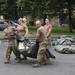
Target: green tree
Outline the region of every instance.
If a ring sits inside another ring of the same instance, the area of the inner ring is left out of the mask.
[[[32,12],[32,16],[33,14],[35,18],[37,15],[44,14],[48,12],[49,12],[50,8],[49,10],[49,6],[50,0],[39,0],[41,1],[35,0],[30,1],[32,0],[17,0],[17,4],[18,8],[22,8],[24,12],[25,11],[31,11]]]
[[[53,7],[54,3],[56,8],[52,7],[54,10],[54,11],[59,12],[57,11],[61,12],[59,13],[63,12],[63,9],[66,8],[68,9],[68,13],[67,13],[69,16],[69,31],[72,32],[72,16],[71,18],[73,10],[73,5],[75,8],[75,0],[60,0],[62,1],[58,0],[54,1],[55,0],[50,0],[52,1],[51,5],[52,3],[51,7],[52,5]],[[62,14],[63,14],[64,13],[62,13]]]
[[[0,15],[1,15],[5,16],[3,17],[9,19],[11,18],[16,19],[17,17],[17,7],[16,0],[0,0]]]
[[[4,15],[5,12],[6,14],[6,1],[8,0],[0,0],[0,15]]]
[[[17,5],[19,8],[22,8],[23,11],[22,12],[24,12],[24,11],[31,11],[32,12],[31,14],[32,14],[33,18],[35,18],[36,16],[43,17],[43,18],[46,18],[47,15],[50,14],[50,12],[54,14],[62,15],[63,16],[64,15],[64,9],[66,8],[66,9],[68,9],[67,14],[69,15],[69,31],[72,32],[72,25],[71,24],[72,21],[71,21],[72,9],[73,9],[73,5],[75,5],[75,0],[40,0],[39,2],[38,0],[17,0]],[[63,15],[62,14],[63,14]],[[44,17],[43,16],[44,16]]]
[[[7,7],[8,17],[7,18],[15,19],[17,15],[17,9],[16,4],[16,0],[7,0]]]

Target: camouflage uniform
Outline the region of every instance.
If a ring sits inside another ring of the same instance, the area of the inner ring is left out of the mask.
[[[18,31],[18,35],[20,35],[24,36],[26,32],[24,31],[29,28],[24,24],[21,25],[18,25],[17,30],[18,28],[19,33]],[[24,58],[22,59],[26,60],[27,59],[25,55],[22,54]],[[28,42],[24,41],[25,45],[27,45],[27,43]],[[19,55],[20,55],[20,54],[19,53]]]
[[[7,62],[10,62],[10,56],[12,51],[13,51],[16,57],[19,58],[19,57],[15,49],[15,47],[14,43],[15,39],[8,39],[8,43],[6,52],[6,56]],[[4,33],[8,36],[10,36],[10,35],[12,32],[12,27],[10,25],[9,27],[4,29]]]
[[[46,36],[46,32],[43,26],[41,26],[41,27],[37,29],[37,34],[41,35],[40,36],[39,41],[39,48],[37,56],[37,62],[40,63],[41,63],[47,60],[45,52],[46,52],[46,48],[48,44]]]
[[[25,34],[25,30],[29,28],[24,24],[22,25],[18,25],[17,30],[18,28],[19,32],[18,34],[24,36]]]
[[[49,25],[45,25],[44,27],[46,31],[46,35],[47,34],[49,29],[53,30],[52,29],[52,27],[50,23]],[[46,38],[48,38],[48,43],[51,47],[51,36],[50,38],[51,35],[50,33],[50,36]]]

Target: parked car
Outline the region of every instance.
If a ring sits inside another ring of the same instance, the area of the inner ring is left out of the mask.
[[[19,24],[13,21],[10,21],[11,25],[12,26],[16,27],[16,29]]]
[[[4,22],[6,20],[0,20],[0,31],[3,31],[5,29]],[[15,21],[8,20],[10,25],[14,27],[17,27],[18,25],[18,23],[13,22]]]

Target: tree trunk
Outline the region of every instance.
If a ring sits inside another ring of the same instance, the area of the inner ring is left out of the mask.
[[[72,28],[71,21],[72,23],[71,19],[72,20],[71,16],[72,16],[71,6],[72,6],[71,4],[71,0],[66,0],[68,1],[68,5],[69,15],[69,31],[72,32]]]
[[[17,10],[17,6],[15,6],[13,14],[14,18],[14,19],[18,19]]]
[[[45,15],[44,13],[43,24],[44,26],[45,24],[45,20],[47,17],[46,13]]]

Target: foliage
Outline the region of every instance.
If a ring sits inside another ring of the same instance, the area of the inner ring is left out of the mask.
[[[1,5],[0,10],[0,15],[3,15],[4,17],[9,19],[10,18],[14,18],[15,10],[14,12],[16,4],[16,0],[0,0],[0,7]]]
[[[38,16],[38,17],[43,17],[44,15],[49,15],[49,14],[59,14],[59,13],[63,13],[63,10],[67,4],[68,5],[67,2],[66,2],[67,0],[61,0],[61,1],[60,0],[40,0],[38,1],[38,0],[17,0],[17,6],[18,6],[18,8],[22,8],[22,10],[20,11],[25,12],[25,11],[31,12],[33,18],[34,17],[34,18]],[[23,11],[22,11],[23,10]]]
[[[45,14],[48,10],[49,12],[49,8],[50,0],[39,0],[41,1],[35,0],[30,1],[32,0],[17,0],[17,4],[18,8],[22,8],[23,12],[26,11],[31,12],[32,16],[34,15],[35,17],[40,15],[43,14]]]
[[[71,25],[72,23],[72,28],[75,29],[75,15],[73,15],[71,16],[72,20]],[[69,21],[69,16],[67,16],[66,20],[69,24],[68,19]]]
[[[6,6],[7,8],[6,1],[8,0],[0,0],[0,15],[4,15],[2,14],[6,13]]]
[[[23,14],[26,15],[24,14],[28,15],[26,14],[31,14],[33,18],[37,17],[38,15],[39,19],[41,16],[41,19],[44,15],[55,14],[62,14],[64,10],[62,9],[67,8],[68,8],[68,1],[71,1],[69,0],[38,0],[40,1],[36,0],[0,0],[0,2],[1,2],[5,2],[3,3],[4,4],[0,3],[1,7],[0,15],[1,14],[2,14],[7,18],[14,18],[15,14],[16,13],[18,14],[18,17],[23,16]],[[75,4],[75,0],[71,0],[72,3],[71,3],[73,7]],[[15,12],[15,7],[17,11],[17,12]]]

